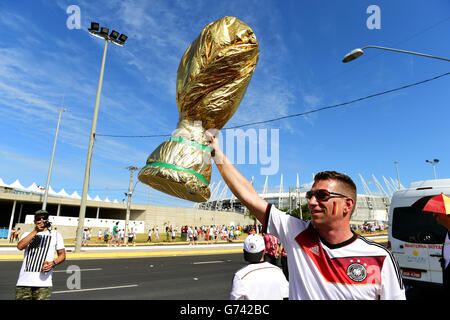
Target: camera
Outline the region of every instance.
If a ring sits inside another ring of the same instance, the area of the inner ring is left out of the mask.
[[[45,221],[44,224],[44,228],[50,228],[52,224],[50,221]]]

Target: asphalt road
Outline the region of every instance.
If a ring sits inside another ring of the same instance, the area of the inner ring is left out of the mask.
[[[67,261],[55,270],[53,276],[53,291],[52,300],[112,300],[132,300],[165,299],[176,300],[180,299],[195,300],[228,300],[234,273],[245,265],[242,254],[222,254],[220,255],[184,256],[170,257],[134,258],[82,260],[73,260]],[[0,282],[0,300],[6,300],[14,299],[14,291],[20,267],[22,261],[1,261],[0,266],[0,272],[2,276]]]

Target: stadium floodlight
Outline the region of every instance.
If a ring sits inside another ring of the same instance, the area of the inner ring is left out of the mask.
[[[114,34],[112,33],[116,31],[113,31],[110,36],[112,42],[116,44],[116,45],[123,46],[125,42],[128,37],[126,35],[122,34],[117,38],[116,34],[112,35]],[[113,37],[114,36],[116,37]]]
[[[103,27],[100,29],[100,34],[104,35],[108,35],[109,31],[109,28]]]
[[[115,31],[116,30],[113,30],[110,35],[110,37],[112,40],[116,40],[119,35],[119,32]]]
[[[119,42],[120,40],[123,44],[127,39],[128,37],[126,35],[122,34],[121,34],[119,38]]]
[[[91,22],[91,28],[88,29],[90,33],[99,31],[99,23],[93,22]]]
[[[109,28],[105,27],[100,27],[99,23],[93,22],[91,22],[91,27],[87,29],[91,35],[101,38],[107,41],[107,42],[111,42],[117,45],[122,46],[123,46],[125,42],[128,37],[124,34],[120,34],[118,31],[114,30],[109,34]]]
[[[450,59],[434,56],[426,54],[409,51],[390,48],[377,46],[366,46],[362,48],[358,48],[353,50],[344,56],[342,62],[345,63],[352,61],[363,55],[364,52],[363,49],[370,48],[380,49],[385,50],[397,52],[410,54],[422,56],[441,60],[448,61],[450,62]]]

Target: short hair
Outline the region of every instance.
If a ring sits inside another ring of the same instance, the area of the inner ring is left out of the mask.
[[[243,249],[244,255],[244,260],[250,263],[256,263],[260,262],[263,256],[264,252],[264,250],[260,252],[255,253],[251,253],[244,250]]]
[[[323,171],[318,173],[314,177],[314,184],[319,181],[328,180],[333,180],[338,182],[343,191],[342,192],[354,200],[354,206],[352,211],[352,215],[356,207],[357,193],[357,189],[356,185],[352,179],[348,175],[344,174],[334,171]]]

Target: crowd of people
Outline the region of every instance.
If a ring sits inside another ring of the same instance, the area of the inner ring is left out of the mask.
[[[165,226],[166,237],[165,241],[169,242],[174,241],[185,241],[192,245],[196,245],[200,241],[205,241],[209,243],[217,242],[219,240],[226,240],[228,241],[239,240],[244,232],[248,232],[250,230],[250,226],[245,226],[243,227],[239,225],[235,226],[233,225],[225,226],[227,225],[203,225],[199,226],[185,225],[178,227],[170,225]],[[159,226],[148,229],[148,235],[147,242],[160,241],[159,234]]]
[[[110,246],[118,247],[126,244],[127,245],[131,244],[131,245],[135,246],[137,237],[137,234],[134,228],[130,228],[127,235],[127,243],[125,240],[125,229],[119,229],[117,222],[111,230],[107,228],[103,230],[99,229],[98,231],[96,244],[103,242],[105,245]],[[93,240],[92,235],[92,228],[84,228],[82,236],[82,241],[81,245],[86,246]]]
[[[180,227],[176,227],[168,224],[165,228],[165,238],[160,236],[159,226],[155,226],[148,228],[146,243],[165,241],[166,242],[185,241],[192,245],[196,245],[200,241],[210,243],[214,243],[220,240],[231,242],[242,238],[243,233],[261,233],[261,226],[256,227],[252,225],[241,226],[239,225],[208,225],[194,226],[184,225]],[[118,223],[112,228],[99,229],[95,240],[92,228],[84,228],[82,236],[82,246],[88,246],[89,243],[100,244],[102,243],[108,246],[112,246],[116,247],[125,245],[125,229],[119,228]],[[128,232],[128,239],[127,244],[136,245],[137,239],[137,232],[131,227]]]
[[[18,242],[20,237],[22,233],[20,227],[16,230],[15,229],[15,228],[12,229],[9,240],[9,243]]]

